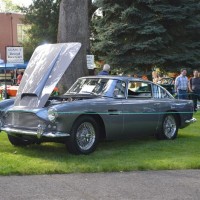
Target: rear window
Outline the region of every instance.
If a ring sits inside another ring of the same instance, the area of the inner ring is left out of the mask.
[[[152,97],[151,90],[151,84],[145,82],[135,81],[131,81],[130,83],[129,81],[128,90],[128,98],[133,98],[142,97],[147,98]]]

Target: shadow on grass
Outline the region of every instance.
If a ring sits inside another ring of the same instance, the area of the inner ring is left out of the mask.
[[[12,153],[24,155],[33,158],[40,158],[50,160],[55,160],[55,162],[58,158],[63,158],[63,161],[65,161],[65,158],[70,158],[83,156],[84,157],[90,158],[90,156],[97,156],[105,153],[105,157],[108,154],[116,155],[120,152],[126,151],[128,154],[128,151],[150,150],[152,152],[167,148],[173,148],[173,146],[180,146],[187,145],[187,143],[200,141],[200,135],[190,135],[180,134],[177,139],[173,140],[158,140],[153,137],[149,137],[137,139],[121,140],[105,141],[101,141],[98,146],[95,152],[89,155],[73,155],[69,153],[65,145],[66,144],[52,143],[54,142],[48,143],[36,144],[30,145],[23,147],[17,147],[13,146],[8,142],[9,148],[4,148],[4,153]]]
[[[99,143],[95,152],[91,154],[87,155],[73,155],[68,152],[66,148],[65,144],[53,143],[43,143],[39,145],[37,144],[30,145],[23,147],[18,147],[11,145],[6,137],[7,143],[7,144],[4,148],[3,152],[6,154],[12,154],[30,157],[31,159],[35,158],[52,161],[66,162],[66,160],[72,159],[78,159],[82,158],[84,159],[93,160],[94,158],[98,159],[107,158],[111,155],[115,156],[116,158],[119,156],[119,152],[123,153],[130,150],[130,152],[135,150],[136,149],[140,146],[145,146],[147,149],[147,147],[159,142],[155,138],[152,137],[141,139],[122,140],[114,141],[103,141]]]

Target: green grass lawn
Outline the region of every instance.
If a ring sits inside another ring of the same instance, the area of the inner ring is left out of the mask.
[[[100,143],[96,151],[92,154],[86,156],[84,155],[75,156],[68,153],[64,145],[52,143],[46,143],[39,145],[33,145],[26,147],[15,147],[10,144],[5,133],[4,132],[0,133],[0,175],[6,175],[17,174],[21,175],[26,174],[46,174],[63,173],[86,172],[109,172],[120,171],[143,170],[179,169],[200,169],[200,111],[194,115],[198,121],[185,129],[179,130],[179,134],[177,139],[172,141],[159,141],[153,138],[148,138],[140,140],[116,141]]]

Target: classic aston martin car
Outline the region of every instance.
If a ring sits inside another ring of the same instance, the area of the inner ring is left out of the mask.
[[[176,138],[178,133],[178,129],[185,127],[195,120],[193,117],[193,103],[189,100],[177,100],[163,87],[148,81],[136,78],[117,76],[94,76],[82,77],[77,80],[66,93],[60,96],[49,96],[61,77],[74,58],[81,46],[79,43],[67,43],[41,46],[36,49],[28,65],[19,88],[16,99],[5,100],[0,102],[1,126],[1,130],[7,132],[9,141],[14,145],[18,146],[46,142],[59,142],[65,144],[70,153],[77,154],[88,154],[92,152],[96,149],[98,142],[102,139],[121,139],[139,137],[144,137],[152,135],[159,139],[164,139],[171,140]]]

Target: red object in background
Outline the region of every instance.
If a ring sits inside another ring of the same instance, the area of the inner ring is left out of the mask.
[[[13,86],[7,85],[7,93],[9,97],[15,97],[17,93],[18,87],[20,86]],[[0,86],[0,92],[2,95],[2,91],[5,90],[5,86]]]
[[[7,92],[10,97],[15,97],[17,93],[19,86],[11,86],[7,88]]]
[[[9,97],[15,97],[17,93],[19,86],[15,86],[7,85],[7,93]],[[0,93],[2,97],[2,91],[5,90],[5,86],[0,86]],[[58,89],[56,86],[53,91],[53,92],[57,92],[58,94]]]

